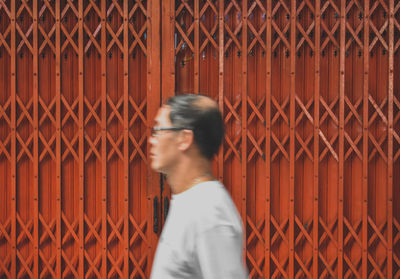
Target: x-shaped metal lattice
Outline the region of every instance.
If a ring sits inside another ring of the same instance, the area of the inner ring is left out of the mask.
[[[120,24],[119,28],[115,31],[113,29],[112,24],[110,24],[106,22],[105,26],[109,36],[111,37],[111,39],[107,46],[107,52],[109,52],[115,44],[117,45],[121,52],[124,52],[123,43],[120,38],[122,33],[124,29],[124,25]],[[117,1],[113,0],[112,1],[112,2],[108,8],[107,11],[107,17],[110,19],[115,16],[113,14],[113,11],[117,11],[114,14],[115,14],[121,18],[123,18],[123,11]],[[122,20],[118,21],[122,23]]]
[[[54,23],[55,21],[55,16],[56,18],[55,12],[51,5],[49,1],[42,1],[43,5],[40,9],[39,12],[39,16],[42,20],[38,20],[38,29],[40,34],[43,38],[43,42],[39,45],[39,54],[43,54],[43,52],[46,46],[48,46],[52,51],[54,55],[56,54],[56,50],[55,45],[53,42],[55,39],[56,24],[52,24],[50,30],[46,30],[42,25],[42,23],[46,20],[45,17],[46,11],[48,11],[47,15],[49,13],[52,18]]]
[[[400,2],[399,2],[395,4],[394,11],[394,15],[395,15],[393,19],[395,31],[396,29],[399,34],[400,32]],[[400,46],[400,36],[398,36],[397,41],[398,42],[394,41],[394,53],[396,53]]]
[[[265,243],[265,241],[261,234],[265,224],[265,219],[261,219],[256,226],[248,215],[247,218],[247,224],[250,226],[251,230],[246,243],[248,248],[253,242],[257,241],[260,242],[263,247],[264,247]],[[256,260],[251,254],[249,250],[247,250],[246,256],[252,265],[252,269],[249,275],[249,278],[253,278],[254,274],[257,272],[258,276],[263,277],[263,274],[262,269],[264,264],[265,256],[263,255]]]
[[[39,243],[42,247],[46,242],[51,241],[54,245],[55,246],[56,244],[55,230],[56,228],[56,220],[54,219],[49,222],[49,224],[47,224],[44,218],[40,212],[39,214],[39,220],[41,225],[44,229],[42,235],[40,236]],[[41,261],[44,265],[42,268],[40,275],[42,277],[49,275],[56,277],[55,270],[56,259],[56,255],[54,254],[48,258],[46,257],[42,251],[43,250],[39,250],[39,256],[41,260]]]
[[[78,111],[77,113],[79,101],[77,97],[71,104],[67,101],[63,95],[61,95],[61,101],[62,109],[66,109],[67,112],[61,121],[61,127],[63,128],[65,125],[72,124],[77,127],[79,127]],[[62,155],[62,161],[64,161],[70,153],[72,155],[76,162],[79,162],[79,157],[77,153],[77,147],[79,135],[77,132],[70,140],[67,136],[62,129],[61,132],[61,136],[63,144],[65,150]]]
[[[186,45],[189,47],[190,51],[194,53],[194,46],[190,38],[194,30],[194,12],[188,1],[181,0],[179,4],[177,0],[176,2],[177,7],[175,11],[175,29],[177,32],[179,38],[180,38],[178,42],[176,42],[175,54],[177,55],[181,50],[185,49]],[[190,18],[190,26],[186,27],[185,21],[186,21]]]
[[[46,139],[46,138],[40,130],[39,131],[39,140],[45,149],[39,154],[39,162],[41,162],[47,154],[54,160],[52,161],[56,161],[56,156],[53,150],[55,149],[54,147],[56,139],[56,135],[54,132],[50,139]],[[56,99],[57,98],[53,98],[53,100],[47,106],[46,104],[40,96],[39,96],[38,100],[40,105],[43,110],[43,115],[40,117],[39,122],[39,128],[46,120],[50,120],[50,124],[51,122],[55,128],[56,126],[56,121],[51,110],[55,107]]]
[[[79,244],[78,229],[79,219],[75,219],[71,224],[63,211],[61,216],[62,222],[65,227],[65,233],[62,238],[62,246],[65,247],[71,245],[73,246]],[[65,264],[65,268],[63,272],[63,277],[68,275],[72,273],[75,277],[79,277],[77,270],[78,260],[78,252],[70,259],[63,249],[62,252],[62,257]]]
[[[131,247],[139,241],[143,241],[145,245],[149,245],[149,241],[145,235],[145,232],[147,228],[147,220],[144,220],[139,224],[132,215],[129,215],[129,220],[135,231],[129,241],[129,247]],[[137,259],[133,254],[131,249],[129,249],[129,258],[132,263],[134,267],[133,271],[131,272],[130,278],[135,278],[140,275],[142,278],[146,278],[144,271],[145,266],[147,262],[148,257],[148,253],[147,251],[142,254],[140,259]]]
[[[400,244],[400,224],[395,217],[394,219],[393,217],[393,243],[393,247],[398,247]],[[394,253],[393,254],[393,260],[396,265],[400,268],[400,254],[398,250],[397,249],[393,249]],[[400,277],[400,270],[399,270],[394,274],[393,278],[397,278],[396,279]]]
[[[322,115],[320,119],[320,125],[321,125],[326,121],[329,119],[331,121],[338,127],[339,126],[338,119],[336,115],[333,111],[338,103],[339,99],[338,95],[333,99],[329,105],[328,104],[321,95],[320,100],[321,108],[325,109],[325,111]],[[337,130],[328,140],[321,130],[319,133],[320,139],[324,142],[325,146],[325,148],[321,149],[320,157],[320,161],[322,161],[328,152],[329,151],[330,153],[337,162],[339,161],[338,155],[336,151],[335,150],[334,145],[338,139],[339,134]]]
[[[310,26],[303,26],[303,25],[299,19],[297,22],[296,20],[296,26],[299,32],[299,36],[300,38],[297,43],[296,48],[296,52],[298,52],[302,46],[305,46],[306,42],[310,48],[314,53],[315,49],[315,45],[313,41],[314,30],[315,26],[315,20],[312,20],[311,24],[308,25]],[[312,18],[314,18],[315,10],[314,6],[311,4],[309,0],[303,0],[299,5],[297,8],[297,17],[301,19],[302,18],[302,14],[307,13],[308,9],[312,16]]]
[[[19,116],[17,120],[17,128],[19,127],[22,122],[22,121],[27,120],[29,124],[33,127],[34,125],[32,116],[30,112],[33,108],[33,97],[28,101],[26,105],[23,102],[17,94],[16,98],[17,108],[21,109],[21,113]],[[16,133],[16,138],[19,145],[21,147],[18,153],[17,158],[17,163],[21,159],[24,154],[29,157],[29,159],[33,162],[34,160],[33,155],[31,151],[32,150],[31,146],[33,145],[33,131],[26,140],[21,137],[19,132]]]
[[[310,231],[312,231],[312,219],[309,225],[307,221],[304,225],[303,225],[301,220],[296,216],[295,217],[295,226],[300,230],[295,239],[295,249],[294,256],[296,261],[299,265],[300,269],[297,272],[295,276],[300,277],[302,273],[308,277],[308,279],[312,277],[309,270],[310,266],[312,262],[312,256],[307,259],[302,259],[300,255],[296,252],[296,247],[302,247],[306,246],[303,244],[309,244],[312,248],[313,242],[313,241],[310,235]]]
[[[394,105],[393,105],[395,109],[393,110],[396,111],[397,109],[397,113],[398,114],[394,115],[393,122],[393,126],[395,126],[399,124],[396,124],[400,122],[400,99],[399,99],[395,97],[393,98],[394,102]],[[395,128],[393,131],[393,136],[398,145],[400,145],[400,133],[397,132]],[[393,161],[396,162],[400,157],[400,147],[396,152],[396,149],[393,155]]]
[[[358,18],[352,19],[353,23],[349,22],[349,20],[346,21],[346,43],[345,50],[347,53],[349,49],[353,43],[354,41],[358,47],[358,48],[363,49],[363,41],[362,37],[363,23],[362,19],[363,15],[363,8],[358,0],[352,0],[347,3],[346,8],[346,13],[348,18],[350,18],[350,15],[354,17],[354,13],[358,15]]]
[[[225,33],[224,53],[227,54],[229,53],[229,49],[231,45],[237,48],[240,53],[242,47],[240,35],[243,23],[241,19],[242,14],[240,5],[235,1],[228,1],[228,3],[225,7],[224,14],[225,19],[224,26],[226,32]]]
[[[350,255],[349,251],[354,248],[354,244],[357,244],[357,247],[361,253],[362,245],[361,240],[359,236],[362,225],[361,220],[352,225],[345,216],[343,219],[344,227],[345,228],[343,238],[344,236],[344,244],[343,242],[344,252],[343,257],[345,262],[349,269],[345,272],[344,278],[348,278],[352,276],[356,276],[357,278],[361,278],[361,274],[359,272],[361,261],[361,256],[356,259],[354,256]]]
[[[132,34],[134,38],[129,47],[129,55],[133,52],[138,44],[140,48],[145,55],[147,55],[147,49],[146,42],[142,41],[147,39],[145,35],[147,30],[147,24],[142,24],[137,26],[135,30],[135,24],[133,24],[137,17],[139,17],[135,15],[140,13],[145,17],[147,17],[147,11],[145,7],[143,5],[142,1],[136,1],[134,5],[130,11],[129,12],[129,16],[130,20],[128,25],[130,33]]]
[[[107,119],[107,125],[110,125],[111,122],[116,119],[117,119],[122,126],[124,123],[123,118],[120,111],[123,106],[123,102],[124,98],[123,96],[118,100],[117,104],[114,104],[114,103],[109,95],[107,95],[107,103],[110,109],[110,111],[109,115]],[[108,141],[111,146],[111,148],[108,153],[107,157],[107,161],[109,161],[115,153],[122,160],[124,160],[123,155],[120,149],[124,139],[123,134],[119,134],[121,135],[116,139],[113,138],[111,134],[107,131],[107,137]]]
[[[286,269],[288,265],[289,261],[289,256],[283,259],[282,255],[276,257],[275,246],[279,252],[280,245],[285,244],[286,248],[289,249],[289,241],[286,235],[289,225],[289,219],[285,220],[279,224],[272,215],[271,217],[271,229],[275,231],[272,236],[270,241],[271,249],[270,257],[274,264],[276,268],[272,274],[271,278],[280,278],[282,275],[284,278],[288,278],[288,275]]]
[[[33,13],[30,7],[29,6],[29,2],[27,1],[24,1],[20,2],[21,6],[19,8],[16,13],[16,18],[20,21],[24,20],[23,19],[23,12],[27,13],[29,18],[30,23],[29,27],[25,30],[22,30],[17,20],[15,25],[16,29],[17,32],[21,39],[18,45],[17,46],[17,52],[18,54],[24,45],[25,45],[32,54],[33,55],[34,53],[32,44],[29,40],[29,38],[33,38]]]
[[[63,53],[68,46],[69,45],[70,45],[77,55],[79,52],[79,50],[77,45],[74,39],[77,33],[79,25],[77,20],[79,16],[79,14],[78,10],[71,1],[67,0],[65,7],[62,9],[61,14],[61,22],[60,27],[62,35],[66,36],[65,37],[65,40],[61,46],[61,53]],[[74,18],[75,22],[74,27],[70,30],[69,31],[67,27],[65,27],[65,21],[70,20],[71,22]],[[67,12],[70,11],[69,13]]]
[[[372,251],[377,241],[381,242],[379,243],[385,247],[382,248],[387,249],[387,246],[388,248],[387,242],[383,234],[384,234],[383,230],[386,230],[387,225],[387,221],[379,225],[379,227],[377,226],[370,216],[368,216],[368,222],[370,230],[372,233],[368,240],[368,249]],[[370,264],[372,265],[373,269],[370,274],[371,278],[376,274],[380,275],[378,276],[383,279],[386,278],[382,271],[384,268],[386,261],[382,261],[381,264],[378,263],[371,253],[368,253],[368,259]]]
[[[263,34],[266,30],[267,26],[267,21],[265,20],[266,16],[266,10],[264,6],[259,0],[255,0],[250,6],[248,9],[248,18],[251,20],[248,20],[247,25],[249,29],[250,37],[250,41],[248,45],[248,53],[252,54],[253,53],[256,46],[259,46],[265,53],[266,49],[266,44],[265,39],[262,38]],[[254,18],[254,14],[260,14],[258,13],[262,14],[263,24],[262,22],[258,29],[252,22]]]
[[[102,25],[101,22],[97,22],[97,26],[93,27],[95,28],[90,28],[90,26],[88,26],[87,22],[84,21],[83,26],[84,31],[87,36],[87,40],[85,45],[84,46],[84,52],[87,53],[89,52],[91,46],[93,45],[98,54],[102,54],[101,46],[98,40],[100,40],[101,33],[101,29]],[[101,8],[98,7],[94,1],[88,1],[83,13],[86,18],[91,12],[95,14],[98,18],[101,18]]]
[[[199,24],[200,29],[202,33],[205,36],[203,40],[200,40],[200,44],[199,53],[203,52],[205,48],[209,45],[213,46],[215,48],[213,49],[218,49],[218,44],[216,40],[217,36],[217,33],[218,23],[216,19],[218,15],[218,7],[216,7],[215,3],[209,0],[206,0],[203,6],[204,7],[200,7],[199,18],[200,16],[201,20]],[[208,24],[203,23],[205,19],[210,16],[213,16],[214,20],[212,26],[211,24],[210,30],[206,29]]]
[[[3,0],[1,3],[0,1],[0,15],[3,18],[7,18],[8,23],[6,26],[8,27],[2,32],[4,33],[0,33],[0,48],[3,46],[11,57],[11,52],[10,43],[6,41],[10,40],[9,39],[11,34],[11,24],[9,24],[11,17],[11,12]],[[5,13],[8,16],[6,17],[1,15]],[[3,10],[3,13],[1,13],[2,12]]]
[[[344,123],[345,127],[355,121],[358,123],[359,127],[362,127],[362,122],[361,117],[358,111],[359,108],[362,103],[362,96],[353,104],[347,96],[345,94],[344,100],[345,106],[346,104],[349,109],[349,111],[346,116],[344,120]],[[344,157],[346,161],[350,155],[354,152],[356,154],[360,161],[362,161],[362,155],[359,148],[358,149],[358,144],[360,143],[362,138],[362,134],[358,133],[357,137],[353,140],[345,128],[344,133],[345,140],[349,143],[350,147],[345,151]]]
[[[225,151],[224,160],[225,161],[229,158],[231,154],[234,154],[237,159],[241,161],[241,156],[240,154],[238,145],[241,139],[241,134],[239,133],[238,132],[235,136],[235,128],[233,128],[233,138],[232,140],[226,132],[225,139],[225,143],[227,144],[227,148],[223,150]],[[224,111],[228,111],[224,117],[224,122],[227,127],[229,123],[233,121],[234,122],[241,122],[241,118],[238,113],[237,111],[241,103],[241,99],[235,100],[237,101],[233,104],[229,101],[227,97],[224,97],[224,103],[227,110],[225,108]]]
[[[330,224],[326,224],[324,220],[321,218],[319,218],[319,223],[321,226],[323,230],[323,232],[319,240],[319,247],[324,247],[326,242],[332,243],[337,249],[338,247],[338,243],[334,236],[333,237],[333,232],[336,230],[338,222],[335,220]],[[332,258],[329,263],[325,258],[322,249],[320,248],[318,252],[320,260],[321,260],[326,268],[323,270],[320,277],[325,279],[328,274],[328,272],[331,277],[335,277],[334,269],[336,264],[337,264],[337,257]]]
[[[278,0],[275,6],[272,7],[272,21],[271,19],[272,32],[274,35],[272,39],[272,50],[275,54],[280,44],[283,44],[283,48],[290,49],[289,36],[290,21],[289,19],[290,11],[290,7],[286,3],[286,1]],[[278,22],[282,20],[282,23]],[[286,17],[282,16],[286,15]]]
[[[295,126],[298,127],[301,123],[304,125],[308,122],[302,123],[304,116],[306,117],[305,121],[309,120],[308,121],[312,126],[314,122],[313,118],[310,112],[309,111],[311,107],[314,102],[314,98],[310,98],[304,106],[304,104],[298,95],[295,96],[296,104],[301,108],[301,112],[296,116]],[[308,133],[308,135],[304,140],[296,130],[295,135],[297,141],[300,145],[296,154],[296,160],[300,157],[303,152],[307,155],[311,162],[313,162],[313,155],[309,148],[309,145],[312,141],[313,137],[313,133]]]
[[[332,27],[330,28],[329,29],[329,24],[324,19],[328,16],[330,15],[332,9],[335,13],[335,15],[340,15],[340,11],[337,5],[338,4],[331,0],[329,0],[322,4],[321,2],[321,11],[320,11],[322,19],[320,22],[321,26],[322,33],[321,40],[320,51],[322,52],[326,49],[329,44],[332,44],[335,48],[339,48],[340,47],[337,36],[338,36],[338,31],[340,27],[340,21],[339,21],[337,16],[336,16],[336,20]]]
[[[384,37],[386,36],[389,23],[389,8],[385,2],[381,0],[376,0],[370,8],[370,16],[371,20],[369,20],[370,32],[370,38],[369,51],[371,52],[376,44],[377,44],[379,41],[386,51],[388,51],[388,43],[385,39]],[[376,17],[381,19],[384,18],[385,20],[383,24],[379,27],[376,27],[376,23],[372,19],[374,16],[374,12],[376,16]],[[380,12],[382,8],[383,10],[381,14]],[[377,7],[381,6],[381,9]]]
[[[88,112],[85,118],[84,123],[85,127],[93,118],[95,121],[96,125],[101,126],[101,121],[98,110],[100,108],[101,100],[100,98],[92,105],[86,97],[84,97],[84,102]],[[101,133],[99,133],[93,141],[90,136],[87,134],[85,134],[85,140],[88,145],[87,147],[87,151],[85,155],[85,162],[89,160],[91,156],[91,155],[95,155],[97,159],[97,160],[101,161],[101,156],[98,149],[99,148],[98,146],[100,142],[101,138]]]
[[[258,153],[265,161],[265,155],[263,151],[262,150],[262,144],[265,140],[265,133],[261,133],[263,134],[257,139],[253,135],[250,130],[248,130],[247,135],[248,138],[253,146],[248,145],[248,149],[249,153],[247,157],[247,162],[250,162],[254,155]],[[262,107],[265,105],[265,96],[256,104],[250,99],[252,98],[247,98],[248,104],[250,105],[251,109],[251,113],[247,120],[247,125],[251,127],[253,120],[259,120],[264,126],[265,120],[261,112]]]
[[[271,126],[278,125],[279,127],[279,123],[276,122],[281,118],[288,127],[289,125],[289,119],[286,112],[285,111],[289,103],[289,96],[286,96],[286,97],[281,104],[276,100],[274,96],[271,96],[271,107],[277,110],[275,114],[272,117],[271,122]],[[278,138],[272,130],[271,133],[271,138],[274,144],[276,144],[277,148],[272,152],[271,161],[272,163],[279,154],[280,153],[285,157],[288,162],[289,160],[289,155],[285,147],[289,141],[289,133],[285,133],[287,134],[281,139]]]
[[[109,245],[114,242],[118,241],[123,244],[124,240],[122,236],[121,231],[123,230],[124,218],[120,218],[116,223],[114,223],[110,215],[107,214],[107,222],[110,228],[110,233],[107,238],[107,244]],[[124,255],[122,252],[120,255],[117,259],[114,259],[111,254],[109,250],[107,252],[107,257],[110,262],[112,266],[112,267],[109,272],[108,276],[113,277],[118,272],[119,276],[123,277],[123,274],[121,268],[122,265],[124,260]]]
[[[26,222],[25,224],[24,222],[18,213],[17,214],[17,224],[20,228],[20,232],[18,236],[17,237],[17,247],[19,247],[26,244],[26,242],[27,242],[33,246],[34,245],[33,232],[33,221],[32,219]],[[33,253],[32,253],[27,257],[29,258],[24,258],[24,257],[18,249],[17,252],[17,258],[21,264],[22,267],[19,272],[17,276],[18,277],[23,276],[27,274],[33,277],[32,271],[33,263]]]
[[[0,121],[4,121],[10,128],[11,126],[10,114],[11,106],[11,97],[7,99],[3,105],[0,105]],[[2,154],[7,158],[10,163],[11,161],[11,157],[9,148],[11,143],[11,133],[9,133],[8,136],[0,141],[0,158]]]
[[[4,239],[8,242],[10,246],[12,246],[11,233],[11,217],[10,217],[2,223],[0,223],[0,240]],[[10,279],[11,275],[9,271],[10,269],[11,261],[11,257],[10,253],[4,257],[0,262],[0,273],[5,274]]]
[[[134,113],[132,117],[129,121],[129,128],[131,128],[134,124],[135,126],[136,120],[140,120],[146,128],[148,126],[144,111],[147,103],[146,99],[145,99],[138,105],[130,95],[129,98],[129,102],[128,106],[130,111],[134,111]],[[129,129],[128,136],[131,144],[133,145],[134,149],[131,153],[129,159],[131,163],[133,159],[134,159],[136,155],[139,155],[146,164],[147,162],[147,158],[142,147],[142,146],[146,141],[147,137],[146,133],[143,133],[138,141],[133,134]]]
[[[385,133],[377,140],[373,135],[371,132],[368,135],[368,136],[372,145],[370,145],[373,149],[369,151],[369,155],[368,157],[370,162],[374,157],[375,155],[379,153],[379,154],[383,160],[387,163],[387,155],[386,153],[382,148],[383,143],[385,142],[387,138],[387,134]],[[388,100],[387,96],[383,99],[380,105],[379,106],[370,94],[369,96],[369,102],[371,103],[375,110],[370,117],[368,123],[370,127],[373,124],[377,117],[378,115],[380,118],[380,122],[381,122],[386,126],[388,125],[388,121],[386,117],[383,112],[383,109],[386,105]]]

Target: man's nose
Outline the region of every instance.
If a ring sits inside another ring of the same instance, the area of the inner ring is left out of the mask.
[[[155,141],[155,138],[151,133],[150,136],[148,140],[149,144],[154,145]]]

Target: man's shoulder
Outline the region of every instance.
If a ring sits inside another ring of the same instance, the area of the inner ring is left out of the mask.
[[[234,226],[232,227],[238,228],[241,226],[240,217],[234,204],[229,194],[223,185],[217,181],[211,181],[199,186],[197,197],[191,206],[194,211],[193,220],[194,222],[199,224],[201,229],[223,225]]]

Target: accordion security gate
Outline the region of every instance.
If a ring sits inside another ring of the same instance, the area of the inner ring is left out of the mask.
[[[147,142],[152,119],[161,101],[175,92],[203,93],[217,100],[224,115],[226,134],[223,146],[214,163],[215,174],[229,190],[241,214],[246,230],[245,258],[251,278],[400,278],[400,78],[400,2],[393,0],[277,0],[113,1],[48,1],[0,1],[0,278],[60,277],[117,277],[148,278],[158,236],[153,219],[153,201],[168,198],[167,190],[161,191],[159,176],[148,169]],[[165,203],[156,210],[166,213]]]

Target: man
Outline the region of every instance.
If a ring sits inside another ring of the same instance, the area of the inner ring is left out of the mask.
[[[213,100],[205,96],[189,94],[172,97],[160,108],[156,116],[152,135],[149,141],[150,145],[151,167],[156,171],[165,174],[172,191],[172,197],[168,216],[160,238],[153,264],[151,278],[155,279],[184,278],[246,278],[246,271],[242,259],[242,225],[240,217],[233,202],[225,188],[211,174],[211,160],[218,151],[224,134],[223,121],[217,105]]]

